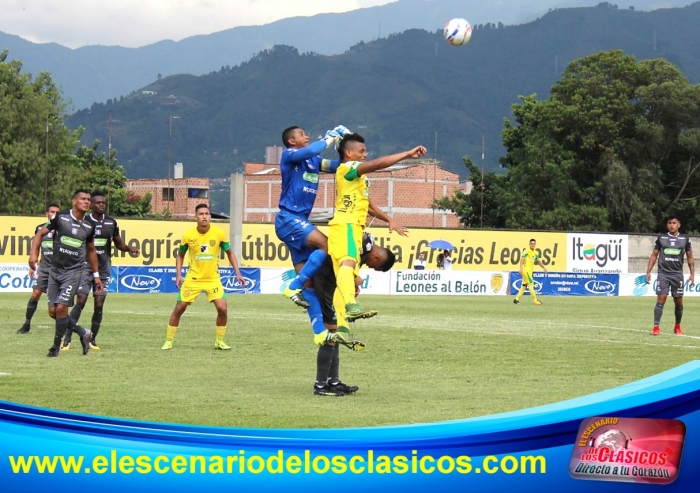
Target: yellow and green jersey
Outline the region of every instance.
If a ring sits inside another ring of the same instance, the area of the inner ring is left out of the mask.
[[[196,280],[208,280],[219,279],[219,262],[220,250],[229,251],[230,245],[224,231],[215,226],[210,226],[206,233],[200,233],[196,227],[186,231],[183,235],[182,242],[179,248],[180,253],[184,254],[189,251],[189,263],[187,275],[187,279]]]
[[[353,161],[340,164],[336,172],[336,195],[335,210],[333,218],[329,223],[330,225],[337,224],[354,224],[364,227],[366,223],[369,205],[369,184],[366,176],[357,174],[357,169],[362,163],[358,161]]]
[[[534,266],[536,261],[540,259],[540,255],[538,253],[535,249],[525,248],[522,253],[523,263],[523,270],[532,271],[534,270]]]

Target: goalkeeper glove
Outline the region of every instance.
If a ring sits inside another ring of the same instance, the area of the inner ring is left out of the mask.
[[[348,128],[342,125],[337,125],[333,130],[335,131],[342,137],[352,133]]]
[[[334,144],[338,140],[342,137],[340,135],[337,131],[333,130],[328,130],[322,138],[326,143],[326,146],[329,147]]]

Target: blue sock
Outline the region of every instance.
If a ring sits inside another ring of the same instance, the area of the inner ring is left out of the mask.
[[[304,285],[321,267],[326,259],[327,255],[323,250],[317,249],[311,253],[304,266],[296,277],[288,286],[292,289],[302,289]]]
[[[321,305],[313,289],[308,288],[304,288],[302,292],[303,296],[308,301],[310,306],[306,309],[309,316],[314,334],[318,334],[326,330],[323,320]]]

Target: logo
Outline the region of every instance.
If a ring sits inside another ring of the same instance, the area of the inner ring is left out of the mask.
[[[161,284],[161,280],[152,276],[132,274],[128,274],[120,278],[120,284],[126,288],[137,291],[152,292],[159,289]]]
[[[304,172],[302,176],[303,180],[313,183],[318,183],[319,179],[319,174],[315,173]]]
[[[72,227],[71,230],[71,234],[78,234],[78,228],[76,227]]]
[[[282,283],[279,289],[280,293],[284,292],[284,291],[292,280],[296,277],[296,273],[294,269],[291,269],[284,272],[281,277]]]
[[[108,239],[102,238],[96,238],[94,241],[94,246],[97,247],[103,247],[107,245]]]
[[[609,262],[614,262],[623,260],[623,238],[615,238],[597,244],[591,243],[583,243],[583,237],[574,236],[572,239],[572,260],[578,260],[590,262],[594,262],[596,266],[601,268],[607,266]]]
[[[208,245],[200,245],[200,252],[202,252],[203,253],[208,251]]]
[[[201,254],[196,254],[195,256],[195,260],[201,262],[206,262],[213,261],[216,257],[212,254],[208,253],[205,253]]]
[[[677,248],[665,248],[664,250],[664,254],[666,255],[673,256],[677,256],[681,254],[681,250]]]
[[[569,464],[569,475],[575,479],[660,484],[669,484],[677,477],[686,431],[684,423],[678,420],[666,419],[627,418],[609,417],[594,417],[582,420]]]
[[[241,285],[236,278],[235,274],[232,275],[221,277],[221,282],[225,291],[228,293],[250,293],[254,292],[256,285],[256,281],[248,277],[242,276],[246,283],[245,286],[241,286]]]
[[[614,294],[616,288],[615,284],[608,281],[600,280],[590,280],[585,283],[584,288],[589,292],[593,294],[606,294],[610,295]]]
[[[76,248],[80,248],[83,244],[82,240],[81,240],[66,236],[61,236],[60,241],[64,244],[71,247]]]
[[[498,293],[501,289],[503,285],[504,280],[502,274],[493,274],[491,277],[491,288],[494,293]]]
[[[636,277],[635,277],[634,281],[633,296],[643,296],[647,294],[648,290],[648,286],[646,282],[646,275],[641,275]]]
[[[212,247],[214,247],[216,244],[216,240],[213,239],[209,241],[209,245]]]

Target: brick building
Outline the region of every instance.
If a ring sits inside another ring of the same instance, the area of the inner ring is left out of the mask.
[[[146,193],[151,193],[152,197],[151,204],[151,213],[161,213],[169,209],[173,218],[184,219],[191,219],[195,217],[194,210],[197,204],[204,203],[209,205],[210,183],[209,178],[179,178],[175,179],[127,179],[125,187],[127,191],[131,191],[143,197]]]
[[[369,175],[371,197],[374,204],[402,224],[409,227],[440,227],[455,228],[460,226],[457,216],[450,212],[435,210],[431,207],[434,200],[447,195],[453,195],[455,190],[460,188],[467,193],[471,190],[469,181],[461,185],[457,174],[439,167],[434,161],[407,160],[384,170]],[[277,211],[281,187],[281,178],[279,164],[245,163],[244,190],[244,222],[274,222]],[[318,191],[312,216],[330,217],[333,212],[335,197],[335,188],[334,175],[324,173],[320,175]],[[375,220],[373,225],[382,225],[381,221]]]

